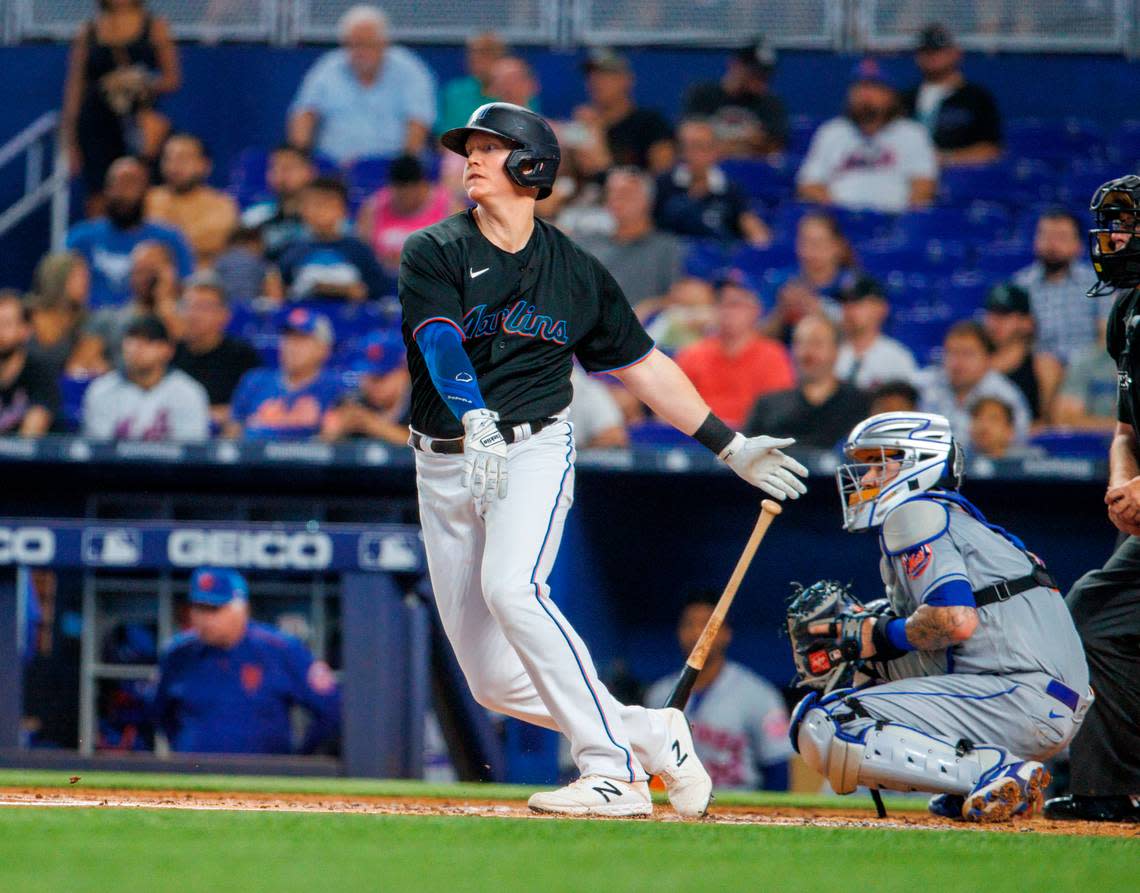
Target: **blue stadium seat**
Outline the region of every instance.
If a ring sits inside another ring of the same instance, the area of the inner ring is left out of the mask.
[[[976,270],[989,276],[1007,279],[1020,269],[1032,263],[1034,259],[1031,243],[1019,240],[1006,242],[995,242],[976,246],[974,266]]]
[[[1105,432],[1075,431],[1058,429],[1047,429],[1030,438],[1030,445],[1043,448],[1051,455],[1100,459],[1106,455],[1111,439],[1111,433]]]
[[[721,161],[720,166],[730,181],[734,183],[751,199],[762,201],[769,206],[790,198],[794,195],[793,177],[795,172],[785,167],[773,165],[763,160],[734,158]]]
[[[653,446],[694,446],[692,439],[665,422],[653,419],[629,427],[629,436],[632,445]]]
[[[1088,119],[1068,118],[1059,121],[1030,118],[1012,120],[1006,123],[1004,138],[1006,147],[1011,156],[1038,159],[1060,167],[1067,167],[1072,160],[1078,158],[1088,159],[1105,158],[1107,142],[1098,124]]]
[[[951,240],[929,239],[924,242],[908,243],[893,238],[884,240],[873,240],[859,245],[857,251],[858,259],[867,271],[877,278],[884,279],[894,272],[925,273],[934,276],[947,275],[965,266],[967,257],[967,247],[964,242]]]
[[[789,153],[793,153],[801,156],[806,153],[812,136],[821,123],[820,119],[805,115],[793,115],[789,121],[789,133],[787,149]]]
[[[65,374],[60,377],[61,412],[58,422],[64,433],[76,433],[82,428],[82,412],[83,400],[87,389],[94,378],[76,378]]]
[[[1122,169],[1131,171],[1140,170],[1140,120],[1130,120],[1122,122],[1111,138],[1108,149],[1109,158]]]
[[[254,146],[242,150],[234,159],[230,167],[227,191],[243,209],[270,196],[266,181],[266,173],[268,154],[266,150]]]
[[[906,242],[924,243],[932,239],[946,240],[991,241],[1008,234],[1013,224],[1009,210],[1003,205],[988,201],[974,200],[967,204],[955,206],[942,206],[924,210],[906,212],[896,219],[895,236]]]
[[[392,159],[388,157],[370,156],[357,159],[349,164],[344,172],[351,205],[357,207],[374,192],[385,184]]]
[[[758,248],[748,245],[740,245],[730,250],[727,260],[727,266],[738,268],[751,278],[760,279],[773,268],[785,268],[795,266],[796,261],[793,244],[785,241],[779,241],[766,248]]]
[[[728,255],[726,246],[721,241],[711,240],[687,240],[687,248],[684,261],[684,270],[689,275],[708,280],[713,279],[718,271],[728,265]]]
[[[1096,190],[1104,183],[1121,175],[1123,172],[1119,166],[1111,162],[1103,161],[1081,161],[1074,162],[1071,170],[1063,177],[1058,189],[1058,200],[1069,207],[1087,209],[1091,199]]]
[[[953,273],[942,289],[943,298],[955,308],[958,318],[967,318],[975,315],[984,305],[987,294],[992,287],[999,282],[1004,281],[1004,277],[996,277],[974,270],[963,270]]]

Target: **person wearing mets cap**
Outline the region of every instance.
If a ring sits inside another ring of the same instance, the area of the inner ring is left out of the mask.
[[[327,664],[316,660],[302,642],[250,619],[248,583],[240,573],[230,568],[204,567],[193,572],[189,587],[191,629],[175,637],[161,655],[154,709],[157,724],[175,751],[209,753],[308,753],[339,736],[340,700],[336,679]],[[289,713],[294,705],[304,708],[312,717],[305,740],[294,746]]]
[[[575,356],[589,373],[612,373],[656,413],[712,451],[745,480],[779,499],[799,497],[807,469],[780,451],[793,441],[764,436],[747,439],[713,415],[684,374],[647,336],[621,289],[601,264],[554,227],[534,217],[535,203],[551,193],[562,153],[550,124],[527,108],[492,102],[474,111],[466,125],[443,133],[441,144],[465,158],[463,184],[474,208],[414,233],[403,248],[398,285],[412,386],[411,445],[415,449],[420,515],[433,590],[443,626],[477,701],[491,709],[566,734],[581,778],[559,790],[533,795],[532,810],[556,814],[638,816],[652,814],[647,775],[660,775],[679,814],[703,815],[711,798],[711,781],[695,755],[687,722],[681,712],[622,705],[602,685],[585,644],[562,614],[547,583],[573,497],[575,442],[567,411],[572,396],[570,378]]]

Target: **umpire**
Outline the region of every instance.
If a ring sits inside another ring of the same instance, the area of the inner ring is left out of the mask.
[[[1140,395],[1133,382],[1140,378],[1140,346],[1136,342],[1140,304],[1140,176],[1124,176],[1102,185],[1093,196],[1094,229],[1090,230],[1090,255],[1099,280],[1088,292],[1094,299],[1118,290],[1107,326],[1107,348],[1118,368],[1118,421],[1110,449],[1108,488],[1105,497],[1109,519],[1121,533],[1119,545],[1103,568],[1086,573],[1075,585],[1066,599],[1086,650],[1095,700],[1071,746],[1071,794],[1048,801],[1045,810],[1046,818],[1103,821],[1140,821],[1140,443],[1136,437],[1140,414]]]

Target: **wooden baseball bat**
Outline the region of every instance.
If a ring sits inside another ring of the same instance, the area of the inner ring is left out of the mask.
[[[740,584],[750,565],[759,545],[775,517],[781,513],[782,507],[779,503],[765,498],[761,505],[761,512],[733,572],[699,638],[691,652],[676,684],[664,706],[684,710],[697,677],[704,666],[710,649],[728,613]]]

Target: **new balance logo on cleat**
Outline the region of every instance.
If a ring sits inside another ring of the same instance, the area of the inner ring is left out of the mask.
[[[600,794],[604,798],[607,803],[611,802],[609,794],[611,794],[616,797],[622,797],[622,792],[610,781],[606,781],[605,784],[594,786],[593,790]]]
[[[672,744],[672,749],[675,755],[676,761],[675,763],[676,767],[680,767],[688,758],[688,754],[682,754],[679,740],[674,740]]]

